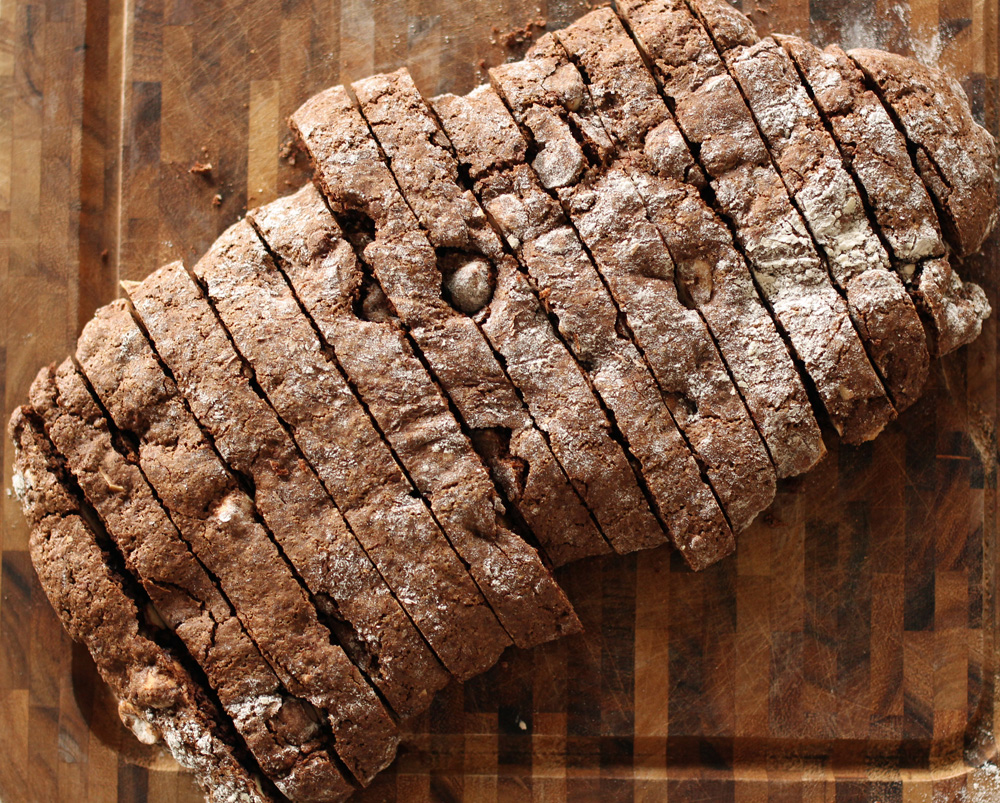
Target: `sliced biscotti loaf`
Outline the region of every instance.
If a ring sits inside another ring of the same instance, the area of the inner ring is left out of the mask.
[[[408,74],[400,71],[386,76],[378,76],[353,84],[361,109],[384,152],[402,192],[436,249],[454,249],[442,263],[445,287],[462,272],[480,266],[493,290],[462,310],[472,315],[492,346],[502,358],[507,372],[541,429],[547,434],[555,453],[615,550],[624,553],[661,544],[668,538],[653,514],[621,446],[609,433],[611,426],[580,368],[557,335],[517,261],[507,253],[473,193],[459,184],[457,160]]]
[[[445,95],[431,102],[487,214],[530,273],[545,304],[551,309],[564,340],[587,372],[594,387],[607,406],[640,466],[673,542],[692,567],[703,568],[721,555],[732,541],[727,524],[713,494],[700,475],[698,467],[656,385],[654,377],[629,336],[618,324],[618,309],[558,202],[544,189],[532,168],[523,162],[528,146],[504,104],[491,88],[483,85],[465,97]]]
[[[567,599],[532,547],[505,525],[503,504],[486,470],[449,409],[445,398],[412,352],[396,322],[364,320],[353,310],[363,283],[362,271],[320,194],[310,185],[295,195],[254,210],[253,223],[277,259],[276,266],[293,287],[297,300],[309,315],[384,436],[392,446],[417,489],[425,496],[440,524],[515,644],[525,648],[577,630],[580,626]]]
[[[731,74],[736,80],[770,152],[774,164],[823,257],[837,288],[844,294],[851,317],[874,365],[878,369],[897,411],[907,408],[919,396],[929,372],[929,353],[922,324],[903,283],[891,266],[889,256],[871,225],[861,195],[845,167],[837,147],[800,80],[793,62],[777,42],[769,38],[750,46],[733,46],[723,54]]]
[[[309,326],[284,283],[267,262],[267,254],[250,224],[244,221],[230,228],[194,268],[232,342],[228,342],[212,310],[182,268],[171,274],[158,271],[145,294],[134,293],[137,308],[166,346],[164,357],[189,395],[211,393],[217,411],[203,410],[217,437],[240,438],[242,427],[226,430],[249,415],[292,434],[288,455],[314,469],[370,557],[446,668],[457,677],[465,678],[491,667],[510,641],[471,578],[335,364],[325,359]],[[197,358],[199,345],[208,339],[230,363],[230,369],[210,375]],[[181,316],[174,316],[162,301],[161,287],[188,299]],[[199,335],[187,341],[176,335],[176,323],[185,319],[198,327]],[[253,377],[261,396],[240,378],[241,369]],[[370,660],[391,662],[395,658],[379,649]],[[267,308],[267,317],[255,312]]]
[[[44,422],[46,431],[129,570],[142,586],[165,623],[174,631],[203,670],[222,707],[265,774],[292,801],[326,801],[327,789],[345,787],[345,781],[337,768],[332,745],[324,742],[311,705],[287,693],[202,565],[195,558],[158,501],[120,437],[114,445],[109,424],[74,365],[67,359],[57,370],[43,368],[31,387],[31,405]]]
[[[551,483],[551,491],[539,486],[533,498],[540,508],[560,504],[562,516],[545,514],[552,523],[564,526],[538,538],[551,550],[557,546],[561,558],[582,557],[611,551],[608,545],[501,366],[493,350],[472,319],[451,307],[440,294],[441,276],[436,252],[404,199],[370,135],[369,129],[342,87],[331,88],[313,98],[294,114],[291,125],[316,166],[316,179],[328,199],[354,222],[371,229],[371,238],[360,255],[410,334],[413,341],[470,431],[483,433],[482,448],[503,461],[506,445],[514,459],[528,463],[526,470]]]
[[[618,145],[619,153],[628,157],[623,164],[643,200],[648,216],[663,237],[675,266],[674,278],[684,303],[700,311],[766,445],[779,478],[807,472],[826,451],[802,381],[792,359],[756,289],[747,264],[734,245],[729,230],[701,196],[702,175],[654,81],[617,16],[609,9],[598,9],[555,35],[587,78],[587,89],[605,126]]]
[[[962,281],[949,261],[934,205],[911,160],[905,139],[876,95],[866,85],[864,75],[841,48],[833,44],[822,51],[799,37],[776,35],[776,39],[794,59],[802,79],[835,138],[845,163],[857,180],[876,225],[891,252],[894,265],[906,282],[921,312],[929,319],[935,355],[943,355],[977,338],[984,320],[991,312],[984,292],[978,285]]]
[[[681,305],[673,279],[674,267],[665,243],[647,217],[643,202],[627,173],[616,163],[599,170],[589,170],[572,185],[558,188],[559,197],[608,288],[637,347],[645,357],[676,420],[705,472],[734,530],[740,531],[771,502],[775,486],[775,470],[700,313]],[[537,142],[537,132],[531,128],[532,108],[559,108],[558,96],[546,77],[558,74],[566,85],[575,80],[583,88],[583,80],[553,36],[542,37],[524,61],[492,69],[491,78],[516,119]],[[578,105],[578,116],[602,124],[584,90],[584,99]]]
[[[92,523],[93,515],[66,481],[63,467],[33,410],[22,407],[10,419],[8,433],[15,446],[13,485],[31,529],[29,551],[43,589],[66,631],[89,650],[101,676],[114,692],[122,720],[145,744],[165,744],[181,765],[193,772],[210,803],[274,803],[279,797],[265,790],[256,768],[246,757],[224,718],[178,659],[155,641],[143,613],[147,602],[132,595],[124,578],[111,566]],[[351,790],[343,785],[329,788],[329,800],[343,800]]]
[[[366,783],[392,760],[398,741],[398,730],[374,691],[317,619],[317,612],[267,531],[258,521],[256,509],[202,432],[122,300],[100,309],[84,329],[77,345],[77,359],[93,390],[116,426],[138,442],[138,456],[143,473],[198,558],[219,583],[248,632],[287,689],[322,710],[342,762],[359,782]]]
[[[409,716],[425,709],[434,693],[450,679],[392,593],[319,480],[268,403],[257,394],[247,378],[247,372],[209,306],[179,262],[130,289],[130,298],[157,350],[200,423],[231,468],[251,479],[255,506],[280,547],[310,591],[326,623],[356,665],[377,688],[398,716]],[[276,304],[267,304],[271,321],[281,313]],[[204,360],[205,353],[216,355],[215,359]]]
[[[708,175],[717,210],[733,229],[737,241],[751,265],[756,284],[797,357],[808,374],[836,431],[850,444],[872,439],[896,415],[894,410],[854,328],[844,299],[838,294],[798,212],[794,209],[746,104],[710,38],[682,0],[625,0],[617,6],[627,27],[651,68],[664,97],[673,105],[679,128],[698,153],[699,163]]]
[[[967,96],[959,83],[944,72],[899,55],[868,49],[848,51],[848,55],[861,68],[914,151],[917,170],[936,202],[946,239],[959,255],[965,256],[979,249],[986,237],[996,225],[1000,211],[997,189],[997,145],[991,134],[973,120]]]

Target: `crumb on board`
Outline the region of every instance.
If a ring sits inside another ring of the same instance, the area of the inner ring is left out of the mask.
[[[530,21],[523,26],[518,28],[513,28],[505,33],[501,34],[499,28],[495,27],[492,29],[493,35],[491,42],[495,44],[499,43],[507,48],[511,48],[529,41],[532,39],[535,29],[544,30],[547,25],[547,21],[544,17],[539,17]]]
[[[213,170],[213,166],[211,162],[196,161],[189,169],[189,173],[202,176],[210,176]]]
[[[279,158],[283,159],[291,166],[295,166],[299,148],[296,142],[290,139],[285,141],[281,146],[279,150]]]

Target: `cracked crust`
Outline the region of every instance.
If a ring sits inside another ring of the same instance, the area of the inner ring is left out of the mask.
[[[31,408],[20,408],[12,415],[7,432],[15,445],[14,469],[19,500],[31,528],[29,551],[41,585],[69,636],[87,646],[101,675],[119,700],[119,713],[126,725],[146,744],[164,743],[181,765],[193,772],[210,803],[274,803],[276,798],[263,790],[255,769],[245,764],[222,718],[197,683],[170,652],[152,641],[135,599],[127,592],[122,578],[109,565],[77,497],[65,486],[54,450],[40,424],[30,420]],[[350,788],[330,788],[330,800],[344,799]]]
[[[306,583],[331,629],[355,664],[373,682],[399,716],[409,716],[425,709],[434,693],[450,679],[401,608],[318,479],[280,423],[273,409],[251,388],[243,366],[205,299],[180,263],[164,268],[129,294],[162,359],[167,364],[195,414],[230,467],[253,480],[254,502],[280,547]],[[279,297],[269,305],[272,320],[281,316]],[[216,359],[204,360],[205,353],[216,354]]]
[[[375,693],[317,619],[316,611],[259,521],[253,505],[215,453],[184,404],[172,380],[164,374],[150,346],[121,300],[100,309],[84,329],[77,346],[77,359],[96,394],[118,428],[138,438],[140,467],[194,552],[215,577],[253,639],[287,689],[325,712],[339,756],[357,780],[365,783],[393,759],[399,733]]]
[[[122,555],[129,570],[140,579],[157,611],[203,668],[222,705],[264,772],[285,796],[294,801],[325,801],[325,790],[349,787],[330,759],[331,748],[321,739],[310,705],[286,692],[203,567],[198,563],[154,495],[138,467],[114,447],[106,419],[70,359],[55,370],[44,368],[33,383],[30,396],[33,409],[44,419],[46,431]]]

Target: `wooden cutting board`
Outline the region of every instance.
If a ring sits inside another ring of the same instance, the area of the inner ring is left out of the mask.
[[[996,323],[989,320],[979,341],[936,366],[928,395],[873,443],[861,448],[838,447],[808,476],[782,484],[775,503],[742,538],[737,556],[702,574],[689,573],[665,550],[574,565],[559,573],[588,631],[530,652],[513,651],[488,675],[445,691],[426,715],[411,723],[399,761],[358,798],[367,801],[880,801],[1000,801],[1000,773],[991,763],[997,751]],[[0,380],[5,421],[42,363],[63,358],[95,308],[115,296],[119,279],[139,279],[163,262],[194,259],[247,209],[293,190],[307,175],[283,151],[286,117],[307,97],[325,86],[406,65],[425,94],[466,91],[485,78],[484,67],[521,55],[526,40],[586,12],[583,0],[479,2],[358,0],[2,0],[0,10]],[[11,451],[4,440],[0,593],[0,801],[193,801],[201,799],[187,775],[124,735],[86,654],[64,636],[29,566],[26,529],[11,491]],[[745,8],[762,30],[801,34],[816,42],[883,47],[941,64],[962,79],[978,117],[997,133],[997,0],[767,0]],[[970,261],[963,273],[983,283],[996,310],[998,251],[995,237],[984,256]]]

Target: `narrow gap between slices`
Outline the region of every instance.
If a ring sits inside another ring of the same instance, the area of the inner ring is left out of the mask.
[[[531,291],[536,302],[548,321],[556,339],[561,343],[569,356],[578,367],[582,377],[608,423],[610,437],[622,451],[628,463],[640,491],[662,530],[669,535],[669,530],[659,504],[651,491],[641,468],[641,462],[633,452],[630,442],[621,430],[614,412],[594,385],[590,372],[593,368],[577,357],[559,326],[559,317],[540,295],[537,284],[524,263],[503,235],[501,228],[482,202],[467,171],[461,169],[462,164],[447,133],[431,103],[421,95],[420,99],[429,116],[435,123],[444,143],[441,147],[455,164],[458,186],[469,193],[475,201],[494,233],[504,252],[515,264]],[[627,324],[619,311],[619,324],[627,329]]]
[[[534,415],[525,400],[523,392],[510,375],[506,356],[497,348],[486,334],[480,321],[473,315],[466,315],[476,326],[482,336],[484,341],[493,353],[506,378],[536,430],[540,432],[571,486],[576,490],[577,484],[584,481],[579,478],[575,481],[570,478],[556,452],[552,450],[550,436],[548,432],[538,425]],[[417,213],[393,170],[392,159],[383,147],[365,113],[360,102],[352,88],[347,88],[356,110],[363,120],[368,129],[370,138],[377,148],[402,198],[410,210],[428,241],[433,245],[433,241],[420,221]],[[448,144],[442,148],[448,151],[452,159],[457,162],[450,141],[426,100],[421,95],[420,100],[437,126],[437,130]],[[611,540],[606,534],[595,511],[591,508],[584,495],[577,490],[577,494],[597,526],[598,530],[612,548]],[[604,403],[594,391],[588,374],[578,365],[580,373],[601,409],[604,410]],[[545,306],[538,297],[537,292],[529,278],[527,284],[540,309],[547,313]],[[616,440],[634,474],[631,452]],[[505,254],[510,255],[510,250],[506,241],[493,229]],[[656,507],[651,507],[651,512],[666,534],[662,520]],[[648,502],[648,488],[636,477],[638,487]],[[484,322],[493,313],[488,302],[479,313],[485,315]],[[605,410],[605,418],[608,422],[609,432],[614,440],[614,421],[607,417]],[[496,267],[491,258],[483,253],[482,258],[489,263],[495,277]],[[521,262],[513,255],[513,264],[517,265],[520,273],[525,276]],[[478,206],[483,209],[476,195],[472,192]],[[563,342],[556,328],[555,337]],[[576,362],[570,350],[569,358]],[[435,252],[440,253],[441,249],[435,246]]]
[[[197,426],[206,444],[216,459],[252,502],[255,497],[254,485],[251,479],[233,470],[222,458],[211,435],[205,431],[191,411],[187,399],[176,389],[176,398]],[[270,530],[263,521],[254,503],[252,517],[254,522],[264,533],[276,550],[282,562],[288,570],[293,582],[318,616],[320,615],[314,599]],[[174,375],[161,358],[131,301],[126,298],[126,308],[132,320],[145,339],[147,347],[164,375],[176,386]],[[288,661],[279,661],[280,656],[272,655],[258,646],[258,649],[279,676],[283,673],[296,678],[298,674],[287,666]],[[336,746],[338,742],[329,716],[322,717],[319,724],[329,743]],[[330,757],[337,765],[342,774],[353,783],[356,779],[336,751]],[[320,623],[319,627],[326,631],[329,645],[337,649],[342,649],[329,629]],[[373,689],[366,676],[364,681]],[[251,629],[247,628],[248,636]]]
[[[566,337],[559,329],[559,317],[540,295],[536,283],[515,254],[510,254],[517,262],[519,267],[555,334],[579,368],[586,384],[608,422],[610,436],[622,451],[636,480],[637,485],[651,511],[664,532],[669,534],[670,530],[666,523],[665,518],[658,501],[652,492],[642,471],[642,463],[634,453],[628,438],[621,430],[614,412],[609,406],[600,392],[595,386],[590,371],[594,368],[575,354]],[[480,201],[480,206],[490,224],[503,244],[506,252],[509,248],[494,218],[485,208]],[[616,327],[617,331],[628,331],[627,324],[619,311]],[[479,202],[479,197],[469,185],[464,188],[473,193]]]
[[[635,182],[630,169],[623,165],[622,171],[627,176],[636,196],[642,204],[646,219],[652,227],[674,266],[672,278],[679,303],[698,314],[733,388],[739,396],[748,419],[751,423],[777,476],[777,467],[769,446],[760,426],[747,405],[745,394],[736,380],[735,375],[712,327],[702,310],[690,297],[690,293],[679,276],[679,262],[657,223],[653,220],[646,196]],[[590,98],[594,113],[614,147],[615,153],[620,159],[629,149],[607,125],[590,88],[593,82],[586,67],[575,53],[571,52],[557,35],[555,40],[568,62],[577,68],[583,79],[585,90]],[[655,79],[643,61],[651,83],[656,86]],[[644,143],[651,129],[642,132]],[[673,122],[672,111],[667,107],[668,118]],[[723,506],[723,512],[731,526],[729,515]],[[679,131],[679,127],[674,122],[674,127]]]
[[[31,425],[45,441],[54,480],[59,483],[75,505],[76,510],[103,556],[107,572],[134,606],[137,614],[139,632],[171,657],[178,661],[191,680],[194,692],[208,701],[208,711],[203,707],[202,712],[211,724],[215,735],[233,750],[234,756],[252,778],[261,783],[267,793],[279,802],[286,799],[277,789],[256,762],[242,737],[230,721],[215,692],[200,666],[189,653],[186,647],[176,634],[160,624],[163,620],[149,597],[126,567],[124,558],[107,532],[99,516],[86,500],[82,490],[69,470],[62,455],[45,432],[44,423],[39,413],[29,408],[21,408]],[[51,513],[50,516],[67,517],[69,513]]]
[[[299,317],[300,311],[252,227],[241,224],[237,239],[228,240],[228,247],[236,247],[254,268],[245,276],[237,263],[227,259],[209,261],[192,269],[204,279],[215,314],[229,325],[232,338],[222,347],[260,380],[258,401],[290,427],[292,436],[330,493],[344,494],[346,515],[355,516],[356,531],[365,537],[399,588],[399,598],[407,602],[444,665],[458,678],[485,671],[511,642],[461,559],[454,550],[417,489],[408,483],[406,471],[348,382],[338,361],[321,353],[308,320]],[[272,298],[281,297],[282,327],[275,328],[271,322],[258,326],[241,303],[228,304],[227,299],[242,298],[241,283],[257,292],[255,305],[269,304]],[[352,437],[336,423],[339,415],[350,420],[360,439],[355,448],[364,448],[388,485],[378,482],[370,470],[360,473],[366,461],[356,462],[339,437]],[[282,336],[286,328],[291,335],[287,351],[282,355],[259,345]],[[380,515],[370,505],[386,505],[387,527],[371,526],[361,517]],[[415,546],[405,540],[412,535],[426,552],[413,561],[396,560]],[[476,628],[482,637],[474,642],[460,637],[463,627]],[[301,392],[292,393],[287,380],[294,374]],[[325,414],[316,419],[310,411],[330,409],[338,415]],[[252,276],[253,270],[267,276],[258,286]],[[364,493],[359,498],[350,489],[358,482]],[[441,600],[453,602],[451,618]],[[222,284],[228,289],[217,293],[215,283]]]
[[[240,609],[230,599],[217,575],[206,566],[183,533],[185,529],[176,522],[174,512],[162,500],[154,485],[148,479],[139,459],[135,459],[135,464],[141,473],[153,497],[161,506],[175,527],[180,537],[216,588],[223,599],[240,623],[246,635],[266,663],[271,667],[282,686],[290,693],[274,665],[275,659],[261,647],[240,613]],[[93,400],[107,421],[110,431],[115,431],[126,441],[138,442],[135,433],[119,428],[74,354],[71,359]],[[318,716],[317,723],[323,734],[323,742],[332,747],[328,754],[332,764],[350,785],[356,786],[355,779],[340,757],[336,749],[337,741],[331,725],[326,717]],[[168,371],[153,348],[150,339],[141,326],[137,324],[161,370]],[[220,463],[232,477],[232,472],[214,449],[214,444],[205,437]],[[132,311],[130,302],[125,303],[134,320],[139,317]],[[315,711],[315,706],[303,696],[302,701]],[[176,395],[178,399],[184,399],[177,390]],[[121,455],[128,459],[128,452]],[[172,375],[164,373],[173,381]]]
[[[847,305],[847,290],[836,280],[830,267],[829,260],[814,232],[812,223],[804,214],[796,197],[789,187],[781,168],[767,143],[768,141],[760,124],[756,113],[747,98],[742,85],[733,73],[723,50],[716,39],[714,32],[689,0],[684,0],[695,19],[702,27],[715,49],[727,74],[739,93],[760,137],[772,168],[781,181],[791,205],[804,225],[818,257],[827,272],[832,286]],[[861,333],[852,316],[848,313],[847,318],[863,348],[868,364],[874,372],[891,406],[895,410],[893,395],[882,371],[869,354],[869,341]]]
[[[636,338],[602,271],[597,266],[597,262],[590,247],[580,233],[576,223],[555,189],[546,188],[539,182],[542,187],[562,209],[567,225],[572,228],[577,239],[594,268],[595,272],[617,312],[616,325],[619,334],[628,338],[640,356],[646,369],[653,378],[661,397],[666,398],[669,394],[665,393],[659,383],[643,348]],[[706,464],[692,445],[686,432],[677,424],[676,417],[666,402],[664,406],[698,467],[700,476],[704,484],[709,488],[729,526],[732,526],[720,498],[708,476]],[[501,88],[494,85],[496,92],[507,108],[529,145],[526,161],[529,166],[539,148],[532,131],[522,124],[515,114]],[[570,129],[579,146],[584,149],[584,138],[576,125],[570,125]],[[602,162],[598,160],[593,164],[601,170]]]
[[[520,536],[537,551],[549,568],[553,567],[555,561],[545,552],[545,547],[520,511],[520,505],[512,500],[506,492],[491,466],[487,455],[490,451],[501,452],[513,460],[523,463],[521,459],[510,453],[509,448],[512,433],[510,429],[498,426],[482,429],[470,427],[432,368],[426,356],[402,319],[398,317],[392,303],[384,292],[374,271],[364,258],[363,245],[351,231],[351,218],[363,213],[355,211],[335,212],[326,195],[321,193],[321,198],[343,231],[345,239],[354,252],[359,268],[384,299],[414,355],[437,390],[490,478],[494,488],[505,505],[504,521],[514,533]],[[526,472],[531,470],[529,466],[518,471],[518,484],[523,493]],[[567,485],[580,500],[580,496],[560,465],[556,462]],[[596,531],[601,532],[591,511],[584,505]],[[548,446],[546,433],[539,431]],[[500,449],[495,448],[496,443],[502,444]]]
[[[742,260],[745,266],[762,305],[769,315],[772,323],[782,340],[804,385],[814,416],[825,423],[830,429],[835,429],[813,379],[795,348],[790,337],[771,306],[747,257],[739,244],[736,231],[737,227],[732,218],[725,214],[717,200],[714,189],[707,180],[703,187],[698,188],[699,193],[706,204],[726,227],[733,240],[734,250]],[[700,166],[698,150],[693,143],[688,143],[693,157]],[[678,125],[678,129],[687,143],[687,136]]]
[[[325,359],[336,367],[359,404],[366,414],[385,445],[388,443],[358,392],[356,387],[337,360],[333,347],[326,341],[312,317],[301,300],[282,266],[283,260],[278,254],[274,252],[252,218],[248,218],[257,237],[270,258],[277,272],[286,284],[298,308],[312,329],[319,342],[321,351]],[[377,564],[369,555],[361,540],[355,536],[356,541],[382,579],[391,595],[423,642],[436,658],[436,653],[405,607],[399,601],[395,591],[383,575]],[[353,528],[311,463],[307,458],[303,457],[314,475],[324,488],[330,501],[342,516],[345,526],[354,535]],[[192,279],[198,282],[203,295],[207,298],[207,294],[197,278],[192,274]],[[290,426],[279,417],[283,426],[290,430]],[[382,292],[382,298],[386,304],[390,303]],[[212,304],[213,312],[219,317]],[[302,450],[298,449],[301,456]]]
[[[524,399],[522,391],[512,380],[507,369],[506,360],[486,336],[478,322],[470,317],[485,344],[500,367],[506,380],[521,404],[525,417],[544,440],[548,449],[573,492],[579,499],[582,506],[588,513],[595,527],[610,549],[614,551],[609,539],[594,512],[583,497],[576,485],[570,479],[568,473],[552,447],[549,433],[539,426],[533,414]],[[370,138],[391,175],[400,196],[415,220],[419,220],[391,170],[391,161],[372,132],[366,118],[360,116],[368,129]],[[344,90],[349,94],[356,109],[359,109],[359,103],[348,86]],[[413,342],[414,349],[429,370],[431,366],[423,359],[423,352]],[[367,263],[359,256],[363,265]]]
[[[247,492],[255,506],[255,520],[263,527],[290,569],[295,579],[305,592],[320,622],[331,633],[331,642],[337,644],[342,648],[347,644],[346,655],[375,692],[383,706],[398,720],[398,716],[373,679],[370,668],[378,666],[382,657],[371,652],[349,622],[332,614],[329,609],[337,604],[327,595],[316,595],[286,554],[278,538],[273,533],[256,507],[256,487],[252,477],[238,470],[223,459],[220,450],[216,447],[214,437],[191,410],[185,398],[184,404],[198,424],[202,433],[231,474],[238,479],[242,478],[252,493]],[[242,371],[251,389],[260,399],[263,404],[270,406],[258,381],[254,369],[237,348],[230,332],[223,322],[200,279],[185,267],[188,276],[210,310],[217,328],[221,331],[240,361]],[[305,461],[315,476],[315,469],[299,447],[294,435],[294,429],[271,407],[276,419],[292,443],[300,458]],[[141,327],[151,346],[161,367],[176,384],[176,380],[172,372],[161,357],[143,323]],[[129,309],[138,321],[141,317],[129,301]],[[362,652],[365,660],[358,660],[357,652]],[[184,399],[178,383],[178,397]],[[330,503],[337,507],[331,496],[327,493]],[[321,604],[320,599],[329,604]]]
[[[582,77],[584,86],[596,122],[603,130],[612,145],[608,153],[608,165],[619,164],[619,169],[631,187],[635,197],[641,205],[646,221],[655,233],[663,250],[673,265],[672,282],[680,304],[694,312],[699,318],[729,381],[730,388],[736,392],[748,419],[751,423],[771,467],[775,469],[774,460],[763,436],[747,405],[743,392],[735,380],[733,373],[713,331],[701,309],[694,305],[683,303],[686,290],[680,280],[677,262],[660,228],[652,218],[647,200],[637,184],[630,168],[621,159],[628,149],[607,124],[591,90],[593,79],[583,63],[566,47],[558,36],[553,36],[554,41],[567,63],[575,67]],[[705,481],[712,490],[721,511],[734,535],[739,532],[708,473],[706,463],[684,433],[685,440],[703,471]],[[685,396],[686,400],[697,408],[696,400]],[[637,340],[629,329],[634,344]],[[655,87],[655,81],[650,73],[649,77]],[[596,165],[603,174],[603,165]],[[654,371],[653,375],[659,386],[659,381]],[[597,267],[598,272],[603,276],[603,272]],[[666,390],[661,387],[661,392],[666,394]],[[567,207],[566,216],[570,215]],[[648,131],[643,134],[644,139]]]
[[[203,282],[192,270],[185,268],[186,272],[211,311],[217,326],[223,333],[240,362],[245,376],[251,389],[272,412],[289,439],[299,456],[308,466],[311,473],[322,486],[328,500],[341,516],[345,527],[354,537],[360,548],[370,561],[371,558],[361,541],[357,538],[351,525],[312,463],[305,454],[295,438],[294,427],[285,420],[270,403],[256,377],[255,369],[238,349],[232,335],[223,321]],[[351,624],[345,620],[339,620],[329,628],[335,633],[339,627],[348,631],[348,636],[353,644],[363,645],[364,641],[359,637]],[[276,257],[254,227],[254,232],[271,258],[282,279],[290,286],[284,273],[279,267]],[[330,363],[344,376],[344,372],[327,346],[321,339],[321,350],[324,358]],[[352,658],[352,662],[373,686],[385,705],[392,711],[391,707],[373,682],[365,668]],[[293,290],[291,290],[297,304],[308,322],[313,324]],[[426,645],[426,640],[402,605],[399,605]],[[380,662],[380,655],[369,654],[365,657],[376,665]],[[394,600],[399,604],[399,600],[391,587],[385,583]],[[332,606],[336,606],[335,602],[326,595],[322,595]],[[323,610],[317,603],[316,607],[321,617],[325,617]],[[372,561],[375,571],[385,580],[374,561]],[[355,390],[345,376],[345,380],[353,393]],[[358,649],[368,653],[367,649],[359,646]],[[434,650],[427,643],[428,649]]]
[[[360,293],[374,289],[403,336],[415,357],[436,389],[491,480],[493,487],[505,506],[504,521],[513,526],[513,531],[533,546],[551,567],[551,561],[537,537],[520,512],[519,506],[506,493],[483,453],[482,438],[491,432],[503,440],[505,433],[495,432],[499,427],[488,430],[477,430],[470,427],[432,369],[428,361],[403,320],[399,316],[370,265],[363,259],[364,246],[374,239],[374,222],[360,211],[354,210],[335,212],[326,194],[320,191],[319,195],[330,214],[344,233],[344,240],[351,248],[365,281]],[[276,265],[287,281],[287,275],[281,266],[282,260],[260,236]],[[332,348],[308,312],[305,312],[325,348]],[[354,305],[358,316],[368,320],[363,307],[363,299],[359,298]],[[305,308],[292,286],[296,300],[304,312]],[[506,441],[509,449],[510,430],[506,430]]]
[[[358,327],[350,319],[350,296],[337,294],[339,311],[318,322],[311,317],[293,287],[290,294],[311,325],[312,334],[341,366],[349,387],[405,469],[405,474],[429,511],[512,643],[527,647],[579,627],[570,606],[538,555],[506,528],[503,514],[497,508],[503,496],[495,496],[492,480],[463,434],[423,366],[408,350],[400,328],[387,323]],[[423,441],[419,428],[409,416],[398,420],[382,399],[378,382],[372,388],[363,358],[359,366],[357,345],[347,345],[361,331],[384,344],[386,359],[404,373],[406,380],[396,385],[396,390],[412,387],[422,410],[434,419],[436,434],[444,440]],[[320,321],[333,327],[330,348],[320,329]],[[396,317],[390,301],[383,298],[381,315]],[[363,278],[350,247],[351,276]],[[425,459],[447,474],[448,482],[436,481],[444,475],[424,464]],[[322,259],[323,253],[301,256],[308,265],[309,257]],[[348,246],[341,236],[328,242]],[[329,215],[325,202],[316,197],[322,211]],[[442,464],[434,453],[450,456]],[[475,502],[475,506],[461,507],[468,498]],[[329,217],[327,226],[337,225]],[[297,266],[292,265],[286,280]]]
[[[815,381],[806,367],[787,330],[780,320],[761,285],[751,262],[740,243],[738,235],[738,226],[731,216],[727,214],[718,201],[710,180],[706,180],[698,189],[705,202],[729,230],[736,250],[746,265],[760,301],[769,314],[776,330],[784,342],[805,387],[816,419],[834,431],[838,429],[824,402]],[[677,121],[675,101],[666,92],[649,55],[639,37],[633,29],[627,17],[619,14],[619,19],[635,46],[647,69],[653,77],[659,93],[663,99],[677,128],[697,166],[707,175],[700,153],[700,144],[691,141],[686,131]],[[696,15],[688,8],[695,24],[701,25]]]
[[[149,481],[138,457],[139,451],[139,440],[133,432],[119,428],[75,355],[71,355],[74,366],[90,394],[92,399],[103,415],[108,425],[109,433],[113,433],[112,442],[116,449],[122,457],[135,465],[149,488],[152,496],[175,526],[179,536],[192,556],[213,583],[221,596],[238,619],[238,609],[230,599],[217,575],[207,567],[184,535],[184,529],[175,520],[173,511],[162,500],[154,485]],[[243,630],[267,662],[271,663],[244,623]],[[157,355],[156,359],[166,374],[167,369]],[[129,444],[127,449],[118,449],[118,443]],[[227,470],[231,471],[225,463],[220,460]],[[149,343],[149,338],[143,333]],[[334,743],[331,735],[331,744]],[[172,379],[172,375],[166,375]]]
[[[938,179],[950,188],[950,184],[931,153],[927,149],[911,140],[902,121],[878,84],[861,65],[858,61],[845,51],[846,56],[862,76],[867,89],[873,93],[904,141],[911,166],[917,178],[923,185],[933,207],[946,253],[941,257],[927,256],[916,263],[914,274],[910,280],[914,286],[919,286],[919,280],[926,265],[941,258],[962,263],[963,259],[950,244],[959,239],[957,230],[952,219],[943,206],[938,196],[927,183],[919,166],[918,154],[923,154]],[[937,331],[936,327],[931,325],[930,329],[939,340],[943,333]],[[917,304],[918,310],[922,310],[923,304]]]
[[[146,478],[134,452],[126,448],[122,436],[94,396],[85,379],[72,363],[68,362],[73,378],[87,396],[102,424],[109,450],[122,463],[134,471],[137,478],[143,485],[151,505],[159,506],[162,516],[161,524],[172,529],[163,536],[186,555],[190,567],[200,572],[217,596],[225,611],[214,611],[215,604],[206,588],[202,594],[173,582],[159,574],[154,578],[144,572],[145,561],[125,557],[126,553],[119,544],[121,538],[109,527],[99,505],[91,502],[87,490],[74,480],[87,504],[102,521],[102,528],[110,537],[115,554],[121,556],[122,564],[143,588],[165,590],[195,606],[211,623],[204,675],[208,684],[214,689],[219,688],[217,695],[221,703],[225,681],[221,677],[224,670],[212,655],[219,626],[229,620],[240,626],[241,641],[247,645],[254,645],[236,616],[231,603],[222,591],[217,581],[193,552],[171,520],[167,511]],[[276,744],[261,748],[277,756],[283,743],[291,747],[298,756],[287,769],[276,774],[276,785],[291,777],[302,760],[308,764],[310,756],[320,751],[325,754],[332,750],[332,745],[316,745],[307,751],[298,740],[300,735],[307,742],[313,740],[309,735],[297,734],[291,741],[275,733],[272,718],[260,715],[249,727],[259,734],[265,729],[276,738]],[[59,422],[71,418],[78,427],[88,427],[87,411],[80,412],[61,402],[61,391],[55,373],[50,373],[46,398]],[[275,690],[271,693],[285,700],[295,700],[313,721],[318,720],[318,714],[309,702],[289,693],[273,672],[270,679],[263,674],[256,675],[264,683],[272,682]],[[142,537],[132,541],[130,554],[134,556],[143,550],[147,543]],[[64,452],[63,461],[71,476],[77,469],[73,468],[74,458]],[[81,449],[99,448],[105,451],[101,440],[90,440]],[[124,488],[113,486],[110,479],[100,471],[105,482],[116,494],[124,492]],[[177,628],[189,621],[197,620],[198,615],[181,617],[176,623]],[[189,640],[178,634],[178,638],[187,646]],[[266,663],[257,649],[257,657],[265,667]],[[259,763],[263,767],[267,759],[263,754]],[[56,451],[60,451],[55,439],[51,439]],[[228,706],[222,705],[221,710],[228,715]],[[162,614],[159,619],[166,621]]]

